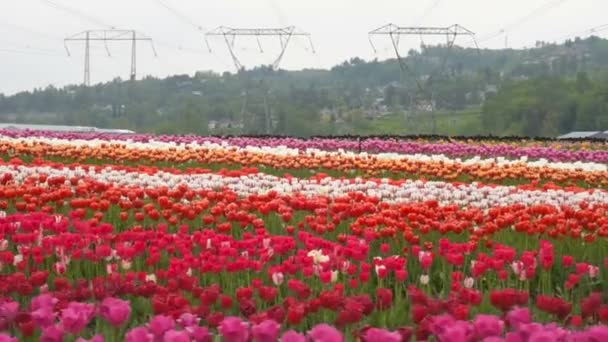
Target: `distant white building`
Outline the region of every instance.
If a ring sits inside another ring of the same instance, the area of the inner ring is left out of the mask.
[[[19,124],[11,123],[0,123],[0,130],[29,130],[38,131],[61,132],[96,132],[100,133],[121,134],[134,134],[135,132],[130,130],[118,129],[102,129],[94,127],[80,126],[72,126],[50,125]]]
[[[573,139],[596,138],[604,138],[599,135],[603,135],[607,132],[595,131],[575,131],[564,135],[557,137],[557,139],[564,139],[562,140]]]

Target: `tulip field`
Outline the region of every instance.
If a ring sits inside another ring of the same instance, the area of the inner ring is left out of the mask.
[[[201,137],[0,131],[0,341],[88,341],[307,342],[503,341],[516,342],[567,341],[608,341],[608,145],[601,142],[575,142],[516,140],[385,139]]]

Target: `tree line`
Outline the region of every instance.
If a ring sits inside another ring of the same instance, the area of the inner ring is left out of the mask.
[[[373,120],[382,121],[382,115],[395,115],[418,110],[412,106],[412,98],[416,88],[415,76],[423,80],[433,77],[429,87],[438,111],[465,111],[475,107],[482,111],[478,125],[487,134],[510,135],[550,136],[572,130],[607,130],[605,71],[608,67],[608,41],[597,37],[567,41],[562,44],[538,42],[535,47],[527,49],[480,50],[458,47],[448,51],[445,46],[426,46],[420,51],[410,51],[405,60],[416,75],[401,74],[397,60],[371,61],[353,58],[328,70],[275,71],[264,66],[235,73],[198,72],[192,75],[178,75],[162,79],[151,76],[134,82],[118,79],[88,87],[73,85],[62,88],[48,87],[6,96],[0,94],[0,121],[12,120],[21,123],[39,123],[94,126],[104,128],[132,129],[141,132],[180,134],[266,134],[266,110],[271,114],[271,133],[302,136],[330,134],[356,134],[360,132],[383,134],[381,125],[376,126]],[[445,68],[438,70],[447,53]]]

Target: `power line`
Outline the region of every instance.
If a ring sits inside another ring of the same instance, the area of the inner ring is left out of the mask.
[[[286,16],[279,5],[275,0],[268,0],[269,3],[274,12],[274,13],[278,20],[278,24],[284,27],[289,25],[287,23],[287,18]]]
[[[561,40],[570,38],[574,36],[587,35],[591,35],[608,30],[608,24],[604,24],[602,25],[596,26],[586,30],[572,33],[555,38],[552,39],[554,40]]]
[[[415,26],[419,25],[423,20],[427,17],[438,7],[441,2],[441,0],[434,0],[422,13],[421,15],[416,22]]]
[[[5,53],[23,54],[28,55],[48,56],[51,57],[64,57],[64,55],[60,54],[55,54],[47,53],[39,51],[25,50],[14,49],[0,48],[0,52]]]
[[[10,23],[4,22],[0,22],[0,26],[5,26],[11,29],[16,30],[17,30],[28,33],[31,35],[39,36],[42,37],[46,37],[46,39],[53,40],[59,40],[63,39],[62,37],[53,35],[45,32],[35,30],[17,25]]]
[[[200,31],[205,31],[205,29],[200,25],[196,23],[187,16],[182,13],[174,8],[168,5],[162,0],[157,0],[157,3],[173,14],[175,16],[180,19],[185,23],[188,25],[192,26],[196,29]]]
[[[522,25],[536,17],[540,16],[549,11],[563,4],[566,0],[553,0],[535,9],[531,12],[512,23],[504,27],[495,33],[489,35],[478,40],[478,43],[484,42],[493,39],[506,33]]]
[[[77,17],[103,27],[114,28],[114,26],[110,25],[95,17],[87,14],[86,13],[64,5],[55,2],[50,0],[39,0],[42,2],[53,8],[58,10],[63,11]]]
[[[51,53],[62,54],[61,51],[48,49],[44,48],[35,47],[28,44],[21,44],[13,42],[5,41],[0,41],[1,44],[6,45],[10,45],[14,47],[15,48],[21,49],[32,50],[47,53]]]

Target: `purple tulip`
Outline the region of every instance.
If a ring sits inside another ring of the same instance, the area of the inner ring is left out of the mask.
[[[131,313],[131,309],[129,301],[126,301],[115,298],[107,298],[102,301],[100,309],[100,315],[114,326],[119,327],[123,325],[129,318]]]

